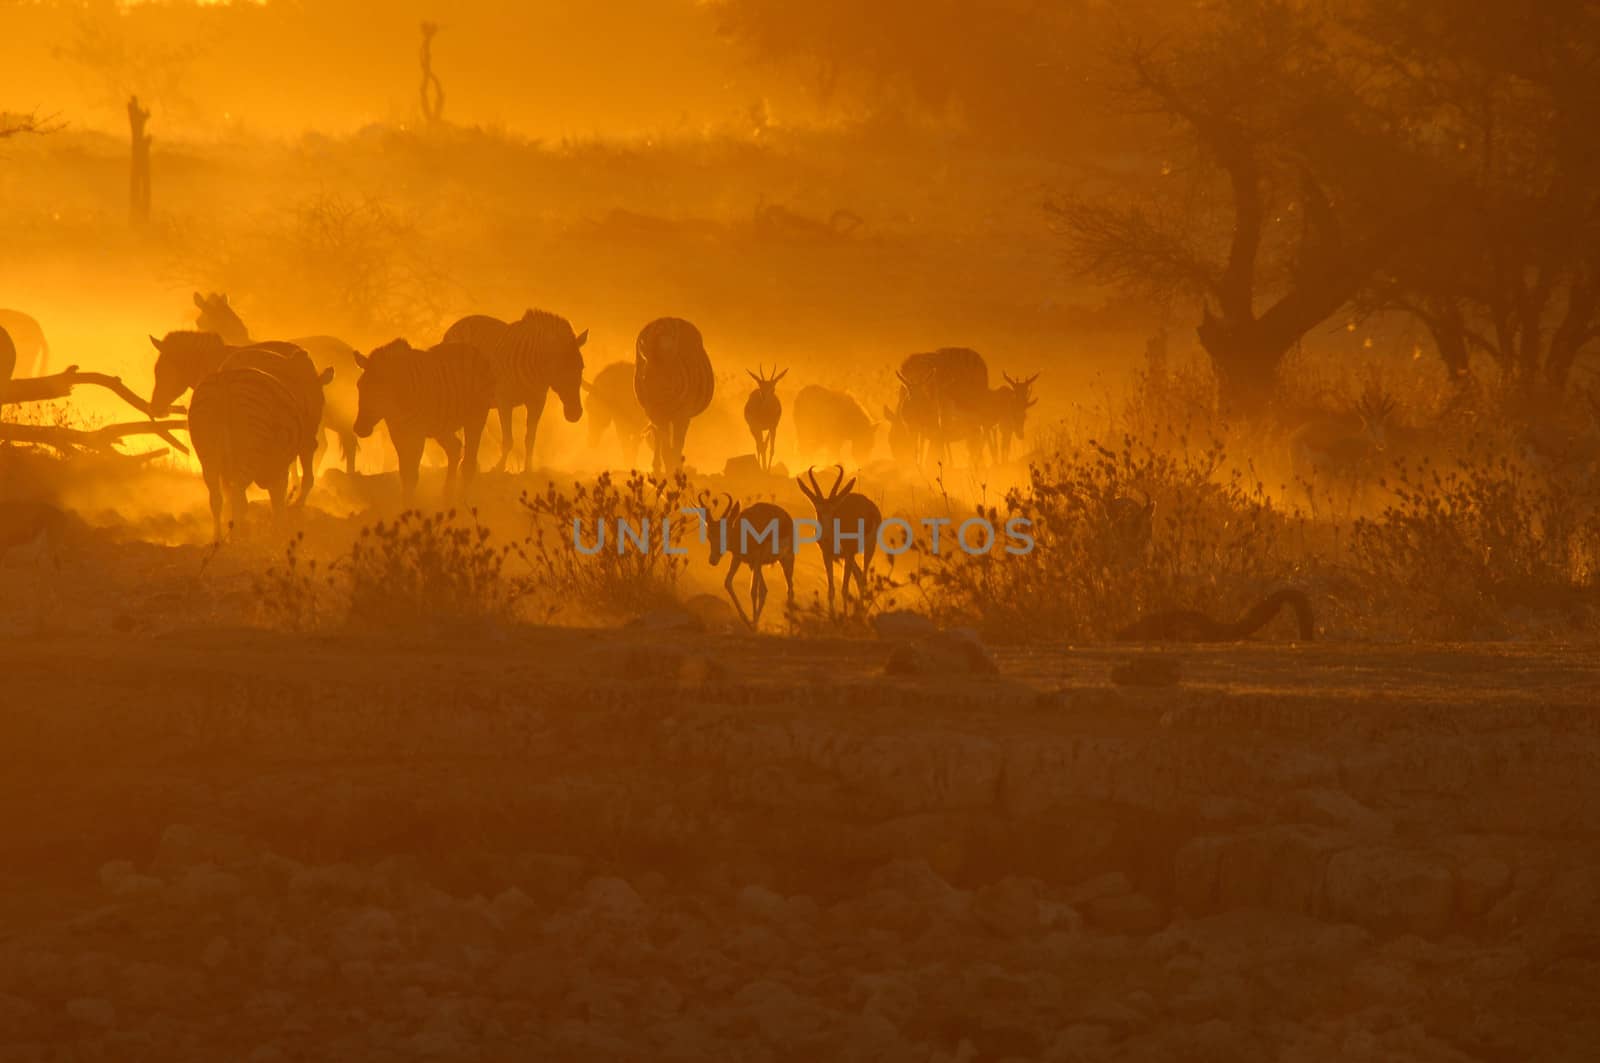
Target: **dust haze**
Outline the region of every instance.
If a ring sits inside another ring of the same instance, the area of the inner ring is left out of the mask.
[[[1575,1059],[1593,1046],[1600,880],[1592,691],[1600,674],[1600,77],[1600,12],[1593,4],[1297,1],[623,0],[602,4],[317,0],[0,0],[0,1005],[0,1060],[405,1058],[1074,1060]]]

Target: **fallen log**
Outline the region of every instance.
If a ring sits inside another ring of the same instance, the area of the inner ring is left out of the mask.
[[[14,424],[0,421],[0,441],[41,444],[65,451],[80,449],[112,450],[116,442],[130,435],[153,434],[166,439],[187,454],[189,450],[171,438],[170,432],[175,429],[185,429],[188,423],[182,419],[157,422],[133,422],[107,426],[92,430],[81,430],[57,426]]]
[[[149,403],[130,389],[117,377],[95,372],[80,372],[76,366],[70,366],[62,372],[41,377],[26,378],[0,383],[0,405],[48,401],[69,397],[74,387],[81,385],[101,387],[111,391],[129,405],[147,416],[152,416]],[[171,428],[186,428],[186,422],[152,422],[138,428],[126,425],[110,427],[125,429],[114,437],[141,432],[154,433],[175,449],[187,455],[190,449],[170,434]],[[56,442],[47,439],[29,440],[16,436],[0,435],[0,439],[26,442],[35,441],[54,446]],[[0,429],[7,430],[32,427],[18,425],[2,424]],[[183,406],[169,407],[169,412],[185,413]],[[75,445],[103,446],[99,444],[80,442]],[[72,442],[65,437],[56,436],[60,440]]]

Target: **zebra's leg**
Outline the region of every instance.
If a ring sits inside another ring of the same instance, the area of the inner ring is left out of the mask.
[[[300,459],[300,481],[298,490],[293,499],[293,505],[297,508],[304,506],[314,484],[318,450],[314,446],[302,452]],[[322,440],[320,431],[318,436],[319,444]],[[286,479],[288,474],[286,469],[285,473]]]
[[[402,506],[408,508],[412,504],[419,478],[419,471],[424,442],[421,436],[404,435],[392,433],[399,467]]]
[[[487,410],[480,414],[475,414],[469,417],[464,427],[465,443],[462,471],[464,486],[464,492],[471,487],[479,470],[478,466],[480,445],[487,418]]]
[[[446,432],[438,438],[438,449],[445,451],[445,498],[451,498],[451,491],[456,485],[456,471],[461,465],[461,439],[453,432]]]
[[[288,505],[290,466],[285,466],[271,481],[264,485],[268,493],[273,531],[275,535],[281,535],[285,529],[285,522]]]
[[[533,469],[532,458],[538,424],[548,397],[548,389],[540,389],[536,397],[527,404],[527,417],[524,441],[524,462],[521,472],[527,476]]]
[[[725,590],[742,620],[749,626],[750,621],[734,588],[735,577],[741,566],[742,562],[737,556],[732,556],[728,573],[724,582]]]
[[[359,445],[358,437],[354,435],[353,431],[347,428],[336,431],[339,440],[344,461],[346,474],[352,477],[356,475],[356,462]]]
[[[671,471],[675,473],[682,469],[685,463],[685,454],[687,434],[689,423],[687,418],[674,423],[671,430],[673,438],[672,448],[673,454],[673,467]]]
[[[230,481],[224,481],[233,533],[236,538],[247,539],[247,523],[248,511],[247,484],[236,480]]]
[[[496,399],[497,416],[501,431],[501,452],[494,468],[494,472],[505,472],[510,453],[513,446],[514,420],[515,408],[508,399]]]
[[[223,536],[223,520],[224,494],[220,476],[215,469],[207,469],[202,466],[202,475],[208,491],[210,508],[213,516],[214,526],[214,542],[221,543]]]
[[[444,498],[451,498],[462,453],[462,442],[454,432],[448,432],[436,437],[437,442],[445,454],[447,463],[444,490]]]

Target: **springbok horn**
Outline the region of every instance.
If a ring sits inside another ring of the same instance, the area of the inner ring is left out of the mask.
[[[845,476],[845,469],[841,463],[835,466],[838,470],[838,474],[829,492],[829,499],[834,498],[838,496],[838,490]]]

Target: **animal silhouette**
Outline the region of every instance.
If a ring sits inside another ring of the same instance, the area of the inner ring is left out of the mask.
[[[18,310],[0,309],[0,334],[9,338],[9,343],[0,339],[0,380],[45,375],[48,368],[49,346],[42,328],[34,318]],[[8,345],[13,351],[12,364],[8,370],[5,352]]]
[[[536,432],[549,393],[553,391],[562,402],[565,420],[576,423],[582,416],[582,382],[584,365],[581,350],[588,338],[588,329],[577,335],[565,317],[546,311],[531,308],[517,321],[507,323],[485,315],[473,315],[457,321],[445,333],[444,342],[474,344],[486,357],[494,375],[496,408],[502,436],[501,452],[494,469],[505,470],[514,441],[514,412],[518,406],[527,408],[522,472],[530,472]]]
[[[247,508],[246,490],[253,484],[263,487],[269,494],[275,526],[280,526],[284,515],[290,466],[303,451],[305,438],[315,431],[315,422],[308,422],[290,389],[272,375],[255,368],[235,368],[209,373],[195,385],[188,413],[190,437],[206,483],[214,522],[214,541],[222,541],[224,502],[236,527],[243,530]]]
[[[756,383],[746,402],[744,409],[744,418],[753,438],[757,460],[763,471],[770,472],[772,467],[776,432],[782,416],[782,403],[776,392],[776,385],[788,373],[786,369],[769,378],[762,372],[748,373]]]
[[[823,457],[842,457],[844,449],[848,446],[852,460],[858,464],[868,461],[873,450],[877,426],[857,401],[848,393],[817,385],[808,385],[800,390],[795,400],[794,419],[798,445],[802,454]]]
[[[617,440],[630,467],[636,460],[638,447],[648,429],[649,421],[634,392],[635,368],[633,362],[619,361],[604,366],[585,387],[588,394],[587,416],[589,445],[592,450],[598,447],[607,429],[614,428]]]
[[[710,407],[715,387],[713,369],[700,332],[691,322],[676,318],[661,318],[647,324],[639,335],[636,346],[634,391],[649,420],[654,453],[653,468],[655,472],[675,472],[682,466],[689,422]]]
[[[835,600],[834,565],[842,559],[845,569],[840,597],[845,613],[849,612],[849,592],[852,575],[858,584],[858,603],[864,603],[866,595],[866,577],[875,553],[882,516],[878,506],[870,499],[853,491],[856,479],[844,483],[845,469],[838,464],[838,474],[832,486],[825,491],[817,481],[814,467],[797,480],[801,491],[812,503],[820,529],[820,542],[827,578],[829,614],[834,616]]]
[[[369,437],[380,421],[387,423],[397,454],[404,503],[409,505],[414,497],[425,443],[431,438],[444,450],[447,459],[446,494],[453,488],[459,466],[465,484],[469,486],[477,474],[479,446],[490,408],[495,400],[495,380],[487,359],[475,345],[445,342],[425,351],[411,347],[404,339],[397,339],[365,356],[357,354],[356,361],[363,371],[358,383],[360,403],[354,428],[359,437]],[[465,454],[458,433],[465,433]]]
[[[787,589],[787,602],[794,602],[795,527],[793,519],[784,508],[769,502],[758,502],[745,507],[726,494],[727,502],[720,514],[713,513],[701,498],[702,508],[708,513],[709,563],[716,567],[725,553],[733,558],[723,585],[739,616],[752,628],[757,628],[768,596],[764,568],[776,563],[784,573]],[[751,569],[750,591],[751,613],[747,616],[732,585],[742,565]]]

